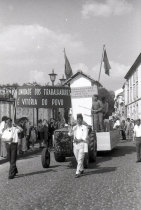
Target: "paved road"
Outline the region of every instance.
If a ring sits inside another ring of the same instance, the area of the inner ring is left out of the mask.
[[[0,165],[0,210],[51,210],[49,209],[58,210],[99,210],[103,209],[107,210],[114,209],[112,210],[141,209],[141,163],[136,163],[135,145],[131,142],[123,142],[115,150],[109,153],[100,153],[97,160],[97,164],[91,164],[88,170],[86,170],[84,175],[78,179],[74,179],[75,172],[75,168],[69,168],[70,158],[64,163],[57,163],[54,159],[53,154],[51,154],[51,165],[49,169],[43,169],[41,165],[40,156],[38,154],[27,157],[18,161],[19,176],[12,180],[7,180],[8,169],[9,165],[7,163]]]

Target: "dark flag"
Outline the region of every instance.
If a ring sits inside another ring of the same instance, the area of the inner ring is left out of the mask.
[[[105,74],[110,75],[109,69],[110,71],[111,67],[109,63],[108,57],[107,56],[106,49],[104,49],[104,54],[103,59],[105,71]]]
[[[66,55],[65,48],[64,50],[65,64],[65,71],[66,79],[69,79],[73,74],[72,69],[70,65],[69,61]]]

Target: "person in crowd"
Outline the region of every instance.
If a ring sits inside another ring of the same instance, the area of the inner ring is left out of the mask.
[[[69,135],[73,135],[73,150],[77,163],[76,175],[74,176],[77,178],[79,178],[82,173],[83,175],[84,170],[83,165],[85,154],[86,153],[88,153],[88,141],[87,143],[88,135],[88,130],[87,126],[83,125],[83,118],[82,114],[77,114],[77,125],[72,128],[70,126],[69,131]]]
[[[37,127],[38,131],[38,138],[39,144],[39,148],[42,148],[42,146],[44,135],[43,126],[41,118],[38,122],[38,129]]]
[[[130,124],[130,132],[129,136],[130,134],[130,139],[134,141],[134,137],[133,132],[134,134],[134,127],[135,123],[133,119],[131,119]]]
[[[26,120],[21,120],[21,123],[20,123],[23,130],[23,134],[22,143],[22,149],[23,153],[26,153],[27,151],[27,138],[26,137],[27,133],[26,124]]]
[[[130,118],[127,118],[126,123],[126,128],[125,133],[126,131],[126,138],[129,139],[130,137],[130,133],[131,125]]]
[[[25,144],[26,144],[26,141],[25,142],[24,144],[24,141],[24,125],[23,121],[19,121],[18,120],[17,125],[21,127],[22,129],[18,134],[19,141],[18,142],[18,154],[22,154],[21,155],[27,150],[25,149],[26,145],[25,146],[24,148],[24,145]]]
[[[136,122],[136,125],[134,127],[134,137],[136,141],[136,147],[137,157],[137,161],[135,162],[141,162],[141,122],[139,118]]]
[[[49,142],[48,131],[48,123],[46,119],[44,119],[43,122],[43,130],[44,142],[44,146],[47,147],[49,146]]]
[[[122,120],[121,125],[120,123],[120,128],[122,139],[122,140],[126,140],[126,124],[125,120]]]
[[[60,128],[64,127],[65,123],[65,119],[61,113],[59,111],[58,113],[58,128]]]
[[[6,142],[7,154],[8,159],[10,164],[9,173],[9,177],[7,178],[12,179],[13,179],[18,172],[16,164],[17,156],[18,139],[18,134],[21,130],[22,132],[22,128],[18,126],[13,126],[12,123],[12,119],[8,118],[6,121],[6,128],[2,135],[2,141]]]
[[[99,130],[100,127],[100,131],[103,131],[103,113],[102,109],[103,111],[103,106],[101,101],[99,100],[98,99],[98,95],[95,94],[93,97],[92,107],[91,112],[93,117],[93,121],[94,127],[97,133]]]
[[[118,117],[114,117],[114,122],[113,129],[119,129],[120,127],[120,121]]]
[[[31,145],[31,150],[34,151],[34,145],[36,141],[37,137],[36,130],[34,126],[31,126],[30,131],[30,137],[29,141]]]
[[[30,148],[30,140],[29,142],[30,136],[30,123],[28,119],[25,120],[25,124],[26,134],[25,132],[26,140],[26,145],[28,151]]]
[[[109,117],[108,113],[109,107],[108,102],[107,102],[105,97],[102,97],[101,101],[102,99],[103,110],[102,108],[103,114],[103,119],[108,119]]]
[[[48,133],[49,137],[48,135],[49,139],[49,146],[52,147],[52,137],[54,133],[55,128],[56,130],[55,123],[55,122],[53,118],[51,118],[49,124],[48,131]]]
[[[6,143],[2,141],[1,136],[2,138],[2,133],[4,132],[6,124],[6,120],[9,118],[7,116],[3,116],[2,119],[1,123],[0,124],[0,156],[5,158],[7,155],[6,147]]]

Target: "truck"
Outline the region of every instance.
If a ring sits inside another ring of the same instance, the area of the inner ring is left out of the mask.
[[[88,154],[85,155],[84,164],[85,168],[88,167],[89,162],[95,162],[96,160],[97,155],[97,151],[109,151],[113,149],[118,144],[120,137],[119,130],[114,130],[107,132],[95,132],[93,124],[93,120],[91,115],[92,99],[92,98],[94,94],[98,94],[98,87],[101,85],[96,81],[94,80],[89,76],[85,74],[81,71],[79,71],[68,80],[66,84],[70,84],[69,85],[71,89],[71,107],[70,111],[73,118],[76,122],[76,117],[79,112],[83,115],[84,122],[87,124],[88,128]],[[54,155],[55,159],[57,162],[61,162],[65,161],[66,157],[72,157],[73,155],[73,138],[68,135],[68,128],[67,126],[65,127],[54,131]],[[48,162],[46,165],[46,158],[44,157],[49,157],[49,153],[47,149],[44,149],[42,155],[42,163],[43,167],[48,166]]]

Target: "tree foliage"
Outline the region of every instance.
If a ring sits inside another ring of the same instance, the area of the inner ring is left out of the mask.
[[[100,87],[98,89],[99,100],[100,99],[103,97],[105,97],[105,98],[109,105],[109,109],[108,114],[110,117],[112,114],[113,111],[114,113],[114,98],[115,96],[114,91],[108,91],[106,88]]]

